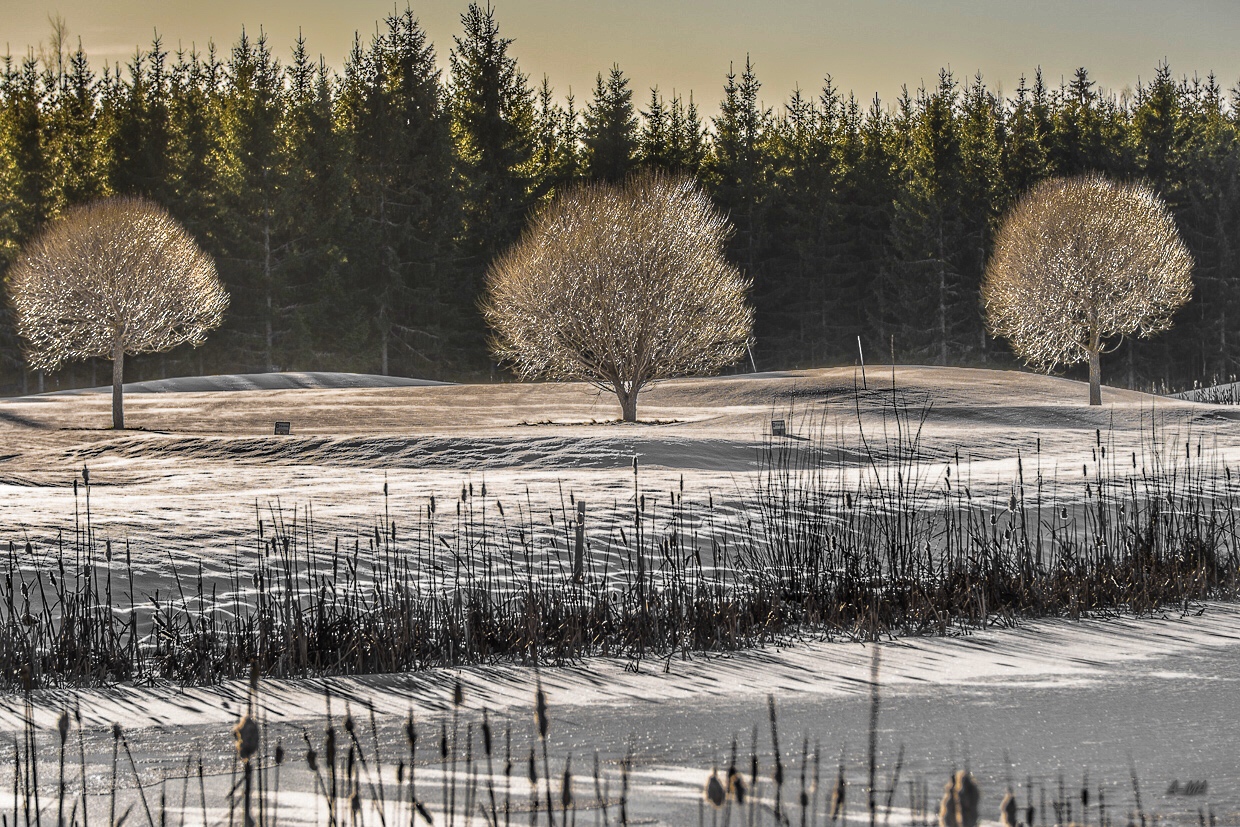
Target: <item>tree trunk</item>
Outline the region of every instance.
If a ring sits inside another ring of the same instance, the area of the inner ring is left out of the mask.
[[[1128,387],[1131,391],[1136,389],[1135,366],[1135,339],[1129,339],[1128,344]]]
[[[637,422],[637,417],[636,411],[638,391],[634,389],[626,393],[622,388],[617,388],[616,391],[622,410],[622,420],[625,422]]]
[[[386,321],[386,313],[380,313],[381,363],[380,369],[381,375],[385,376],[389,375],[389,358],[388,329]]]
[[[264,214],[263,238],[264,245],[263,278],[266,310],[265,319],[265,356],[266,368],[267,372],[273,372],[277,369],[274,363],[273,295],[272,261],[270,235],[270,214]],[[264,180],[267,172],[264,171]]]
[[[124,429],[123,400],[123,385],[124,351],[123,346],[118,343],[113,346],[113,359],[112,382],[113,386],[112,405],[112,412],[113,428],[117,430]]]
[[[946,295],[947,289],[945,271],[940,259],[939,270],[939,280],[938,295],[939,299],[938,310],[938,324],[940,340],[939,345],[939,365],[947,366],[948,349],[947,334],[947,316]]]
[[[1090,397],[1089,404],[1092,406],[1101,406],[1101,381],[1100,348],[1096,347],[1089,351],[1089,373]]]

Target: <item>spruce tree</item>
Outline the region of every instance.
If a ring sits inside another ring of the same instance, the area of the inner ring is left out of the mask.
[[[351,169],[345,149],[346,141],[336,123],[332,79],[321,55],[316,63],[310,59],[304,38],[299,36],[285,71],[286,102],[278,132],[284,214],[279,216],[281,235],[287,239],[288,251],[284,279],[291,309],[283,356],[295,368],[352,369],[351,353],[362,350],[363,337],[355,332],[366,328],[360,305],[341,290],[347,255],[342,248],[349,231]]]
[[[549,80],[545,77],[538,91],[535,121],[536,144],[535,157],[535,190],[540,196],[554,192],[578,176],[582,168],[580,116],[576,113],[574,96],[569,92],[564,105],[558,103]]]
[[[709,158],[704,161],[706,179],[713,195],[735,224],[736,232],[731,243],[731,251],[745,273],[754,280],[755,302],[760,309],[763,302],[763,292],[767,285],[760,270],[769,226],[766,215],[771,171],[770,142],[771,109],[762,107],[758,97],[761,86],[749,58],[739,79],[731,70],[727,78],[719,114],[714,120],[714,137]],[[757,337],[762,339],[762,325],[759,317]]]
[[[668,155],[669,166],[673,169],[696,175],[701,168],[708,153],[708,134],[691,93],[686,104],[683,97],[674,93],[669,106],[668,125],[669,140]]]
[[[1003,203],[999,205],[1001,211],[1011,199],[1018,197],[1049,174],[1047,124],[1045,120],[1045,101],[1039,103],[1039,95],[1044,95],[1039,74],[1035,90],[1031,92],[1023,75],[1018,84],[1015,97],[1009,103],[1009,111],[1005,117],[1000,168],[1003,176]]]
[[[450,115],[446,110],[433,47],[409,10],[389,17],[366,51],[357,46],[347,68],[339,109],[351,149],[352,191],[352,228],[348,255],[354,288],[360,290],[374,328],[378,372],[388,374],[397,363],[403,372],[433,373],[477,359],[466,319],[474,313],[469,292],[460,290],[452,243],[460,228],[457,185],[453,165]]]
[[[168,54],[157,35],[149,52],[137,51],[127,67],[127,77],[122,77],[118,66],[109,83],[105,78],[105,108],[110,121],[108,129],[111,189],[118,194],[146,196],[161,203],[170,201],[169,153],[171,140],[168,105],[170,78],[167,63]]]
[[[966,242],[962,198],[962,141],[958,109],[959,87],[949,71],[943,70],[933,91],[920,89],[902,124],[907,130],[900,159],[903,181],[894,206],[887,316],[896,347],[943,366],[965,354],[977,340],[968,335],[970,328],[977,328],[976,293],[970,286],[981,278],[971,279],[960,249]]]
[[[294,207],[283,200],[284,186],[278,131],[286,101],[279,62],[271,53],[264,34],[253,40],[243,31],[231,54],[226,70],[228,85],[220,104],[219,148],[216,174],[219,200],[217,218],[221,277],[234,299],[225,330],[245,369],[267,371],[286,369],[283,346],[288,327],[292,298],[287,291],[285,262],[289,252],[282,222]]]
[[[517,238],[534,198],[534,93],[509,50],[512,40],[501,36],[493,7],[472,2],[461,16],[463,33],[454,38],[455,46],[450,55],[450,103],[453,131],[463,179],[465,221],[463,247],[470,259],[461,289],[473,294],[489,261]],[[478,345],[482,345],[482,325],[478,322]]]
[[[47,152],[49,169],[51,210],[61,212],[65,207],[103,196],[107,193],[107,162],[103,132],[98,113],[98,82],[89,66],[88,59],[79,42],[77,49],[69,56],[59,81],[51,88],[45,118],[47,122]]]
[[[171,202],[168,207],[196,238],[214,251],[218,248],[217,236],[222,232],[215,219],[219,200],[217,190],[217,169],[221,154],[224,69],[213,43],[204,55],[194,51],[178,51],[171,73],[168,99],[170,126],[169,159]],[[216,344],[213,339],[205,348],[212,349]]]
[[[7,145],[10,168],[9,172],[11,200],[8,205],[14,225],[14,243],[20,244],[30,237],[54,211],[51,196],[53,171],[48,162],[46,115],[44,111],[45,91],[35,58],[31,55],[21,61],[19,70],[7,62],[3,81],[7,129]]]
[[[586,174],[593,179],[614,182],[622,180],[633,168],[638,149],[638,124],[628,80],[617,65],[613,65],[605,82],[601,72],[597,77],[593,99],[585,111],[583,138]]]

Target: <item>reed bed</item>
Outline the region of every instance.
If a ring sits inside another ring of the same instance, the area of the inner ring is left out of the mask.
[[[958,451],[922,445],[921,428],[929,408],[915,409],[893,392],[856,401],[882,408],[882,426],[874,436],[862,429],[851,448],[819,423],[801,422],[808,439],[770,438],[759,452],[759,469],[730,503],[696,500],[682,490],[648,491],[634,459],[632,497],[617,503],[604,531],[586,530],[572,493],[551,511],[538,511],[530,499],[503,501],[470,483],[448,500],[431,497],[414,513],[392,514],[387,500],[371,531],[345,539],[323,537],[311,519],[273,509],[257,516],[253,545],[212,573],[169,560],[163,589],[137,593],[130,547],[98,540],[91,518],[89,469],[77,479],[74,521],[54,542],[9,542],[0,563],[0,686],[12,689],[163,681],[196,685],[245,676],[251,668],[275,677],[376,673],[499,661],[547,665],[598,655],[644,660],[693,652],[733,650],[800,633],[865,640],[889,635],[934,634],[1031,617],[1153,611],[1201,600],[1234,598],[1240,581],[1233,469],[1198,440],[1171,437],[1152,424],[1135,449],[1122,449],[1115,434],[1095,433],[1079,475],[1043,466],[1040,448],[1016,457],[1012,479],[975,485]]]

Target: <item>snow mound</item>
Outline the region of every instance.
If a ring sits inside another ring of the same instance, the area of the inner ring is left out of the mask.
[[[274,372],[262,373],[181,377],[130,383],[124,385],[124,393],[202,393],[228,391],[306,389],[379,388],[446,385],[451,383],[405,377],[331,372]],[[91,388],[60,391],[48,395],[74,395],[88,393],[110,393],[111,385]]]

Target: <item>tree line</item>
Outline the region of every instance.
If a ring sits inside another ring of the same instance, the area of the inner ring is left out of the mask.
[[[146,196],[165,206],[213,257],[233,303],[223,327],[202,347],[134,359],[132,377],[270,370],[343,370],[454,379],[501,378],[504,370],[491,362],[479,299],[488,265],[518,239],[532,211],[572,182],[621,180],[637,169],[652,168],[695,175],[735,227],[727,253],[753,284],[755,363],[759,369],[852,364],[862,345],[868,358],[912,363],[1010,366],[1007,344],[986,336],[978,291],[995,232],[1007,207],[1041,179],[1087,172],[1147,181],[1168,204],[1196,262],[1194,296],[1166,335],[1125,345],[1104,358],[1112,384],[1185,386],[1234,373],[1240,350],[1240,274],[1234,248],[1240,241],[1240,89],[1225,90],[1215,77],[1176,77],[1165,63],[1131,92],[1104,91],[1083,70],[1052,84],[1037,70],[1008,93],[943,70],[933,84],[903,91],[895,101],[860,100],[826,80],[816,93],[797,89],[778,105],[765,104],[757,71],[749,61],[725,76],[717,114],[706,118],[692,95],[636,91],[618,65],[601,72],[586,99],[559,94],[547,78],[535,84],[518,64],[491,8],[470,4],[444,62],[410,10],[389,16],[368,40],[359,37],[340,71],[328,66],[300,38],[282,59],[263,35],[244,33],[229,50],[172,51],[158,38],[124,65],[98,70],[55,29],[51,48],[0,63],[0,266],[6,266],[43,223],[73,205],[111,194]],[[34,380],[7,316],[0,319],[0,384],[21,392]],[[63,386],[96,383],[95,365],[77,365],[48,380]]]

